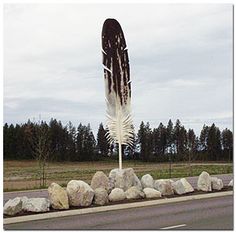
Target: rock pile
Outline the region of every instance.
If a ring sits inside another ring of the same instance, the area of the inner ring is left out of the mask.
[[[48,195],[49,199],[45,198],[37,198],[17,197],[6,202],[4,206],[4,214],[11,216],[14,216],[23,212],[46,212],[50,210],[50,207],[57,210],[65,209],[69,209],[70,206],[84,207],[89,206],[93,203],[101,206],[106,204],[109,202],[118,202],[126,199],[129,200],[148,198],[160,198],[163,196],[169,196],[174,194],[181,195],[194,192],[194,190],[190,183],[184,178],[174,181],[170,179],[160,179],[154,180],[150,174],[146,174],[141,177],[141,180],[137,177],[132,168],[123,169],[123,170],[115,169],[110,171],[109,177],[107,177],[105,173],[101,171],[96,172],[93,177],[90,185],[81,180],[72,180],[68,182],[66,189],[55,183],[51,183],[48,189]],[[223,188],[223,184],[222,180],[216,177],[211,177],[207,172],[203,171],[198,178],[197,185],[198,190],[209,192],[213,190],[220,190]],[[233,180],[231,180],[228,186],[233,186]]]
[[[48,188],[49,199],[51,203],[53,209],[69,209],[69,203],[68,196],[66,190],[65,190],[59,185],[55,183],[52,183]]]
[[[114,188],[109,195],[109,201],[113,202],[122,201],[126,199],[126,196],[124,190],[120,188]]]
[[[184,178],[181,178],[181,179],[173,183],[173,188],[175,193],[179,195],[185,194],[188,193],[194,192],[194,190],[190,183]]]
[[[5,204],[4,207],[4,214],[11,216],[13,216],[21,212],[22,210],[22,201],[20,197],[16,197],[16,198],[8,200]]]
[[[69,205],[72,206],[82,206],[80,207],[90,206],[92,203],[94,195],[94,191],[88,184],[83,181],[79,180],[71,180],[67,185],[67,186],[66,190],[68,195],[69,201]]]
[[[223,188],[223,184],[222,180],[216,177],[211,177],[208,172],[203,171],[200,175],[198,179],[197,186],[198,190],[200,190],[206,192],[211,192],[213,190],[221,190]]]
[[[150,188],[153,188],[154,183],[154,179],[153,178],[150,174],[145,174],[147,175],[142,176],[141,180],[142,188],[148,188],[146,187]]]
[[[162,195],[166,196],[173,195],[174,193],[173,185],[173,181],[168,179],[159,179],[154,182],[154,188],[159,191],[160,191]]]

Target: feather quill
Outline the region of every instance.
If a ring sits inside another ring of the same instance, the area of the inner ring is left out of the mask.
[[[104,68],[105,90],[106,101],[107,111],[107,124],[108,132],[107,137],[110,143],[119,143],[119,168],[122,169],[122,156],[121,145],[133,146],[133,134],[134,130],[132,122],[131,111],[131,89],[130,72],[128,54],[128,50],[126,46],[126,43],[122,29],[118,21],[114,19],[106,19],[103,25],[102,34],[102,42],[103,64]]]

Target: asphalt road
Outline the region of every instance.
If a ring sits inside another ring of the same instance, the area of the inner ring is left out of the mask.
[[[33,221],[29,222],[6,225],[5,224],[4,229],[14,230],[18,229],[23,230],[53,230],[73,229],[82,230],[90,229],[93,230],[103,230],[108,229],[113,230],[120,229],[118,230],[159,229],[188,230],[190,229],[233,230],[233,195],[228,196],[198,200],[194,200],[182,202],[159,205],[148,207],[144,207],[121,210],[117,210],[105,212],[81,215],[44,220]]]
[[[31,197],[43,197],[48,198],[48,194],[47,190],[40,190],[36,191],[29,191],[11,192],[4,192],[4,197],[3,199],[4,205],[7,200],[12,199],[16,197],[19,197],[26,196],[30,198]],[[232,178],[233,180],[233,174],[225,174],[221,175],[213,175],[223,180],[224,185],[228,185],[228,184]],[[197,184],[198,176],[194,176],[196,177],[188,177],[186,178],[189,182],[195,189],[197,188]],[[172,180],[177,180],[181,178],[176,178]]]

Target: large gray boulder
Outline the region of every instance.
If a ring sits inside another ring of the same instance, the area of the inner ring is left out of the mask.
[[[141,180],[142,188],[148,188],[146,187],[153,188],[154,182],[154,181],[153,177],[149,174],[146,174],[142,176]]]
[[[98,205],[104,205],[109,202],[107,190],[103,188],[98,188],[94,190],[94,203]]]
[[[25,196],[21,196],[23,197],[20,197],[22,201],[22,209],[24,209],[24,205],[25,206],[27,201],[28,201],[29,198]]]
[[[98,188],[103,188],[107,190],[109,190],[109,180],[105,173],[101,171],[97,171],[94,175],[91,181],[91,188],[94,190]]]
[[[223,187],[223,183],[222,179],[220,179],[216,177],[211,177],[211,181],[212,189],[215,190],[221,190]]]
[[[156,180],[154,183],[154,188],[159,191],[161,192],[161,194],[165,196],[172,195],[174,194],[173,186],[173,182],[172,180],[164,179],[158,179],[160,180]]]
[[[140,189],[142,189],[142,186],[140,181],[136,175],[135,174],[133,169],[131,168],[128,168],[124,169],[114,169],[110,171],[109,178],[110,182],[113,182],[113,187],[122,189],[125,191],[129,188],[133,186],[136,186]],[[112,184],[109,185],[112,186]]]
[[[233,187],[233,178],[229,183],[228,185],[229,187]]]
[[[79,180],[71,180],[67,185],[67,186],[66,190],[68,195],[69,201],[69,205],[72,206],[90,206],[92,202],[94,195],[94,191],[88,184],[83,181]]]
[[[68,196],[66,190],[61,187],[61,186],[56,183],[50,183],[52,184],[48,187],[48,191],[49,199],[51,203],[53,209],[69,209],[69,203]]]
[[[15,197],[17,198],[11,199],[9,200],[5,203],[4,208],[3,210],[4,214],[11,216],[13,216],[21,212],[22,210],[22,201],[20,197]]]
[[[199,176],[198,180],[197,185],[198,190],[205,191],[203,192],[208,192],[212,191],[211,182],[211,178],[209,174],[207,172],[203,171]]]
[[[126,196],[124,191],[122,191],[124,190],[120,188],[116,188],[114,189],[113,189],[109,195],[109,201],[113,202],[125,200]]]
[[[31,212],[46,212],[50,210],[50,203],[49,199],[45,198],[28,198],[24,203],[22,207],[24,211]]]
[[[133,186],[129,188],[125,193],[127,199],[140,199],[145,197],[145,195],[138,187],[134,186]]]
[[[181,178],[181,179],[173,183],[174,192],[177,194],[182,195],[180,194],[190,193],[194,191],[193,187],[191,185],[185,178]]]
[[[161,192],[156,190],[152,188],[144,188],[143,191],[145,195],[146,198],[160,198],[161,196]]]
[[[115,177],[108,177],[108,181],[109,179],[108,184],[108,194],[110,194],[110,193],[115,187]]]

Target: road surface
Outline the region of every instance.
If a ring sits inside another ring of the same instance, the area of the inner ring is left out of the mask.
[[[47,190],[36,190],[38,191],[33,191],[9,192],[4,192],[4,201],[3,199],[4,205],[7,200],[12,199],[18,196],[19,197],[26,196],[30,198],[31,197],[43,197],[48,198],[48,194]],[[228,185],[228,184],[233,177],[233,174],[224,174],[222,175],[212,175],[213,177],[215,176],[223,180],[224,185]],[[197,184],[198,176],[194,176],[196,177],[188,177],[186,178],[193,187],[194,188],[196,189],[197,188]],[[181,178],[175,178],[172,180],[177,180]]]
[[[44,220],[33,221],[29,222],[12,224],[4,226],[4,229],[19,230],[30,230],[53,229],[57,230],[70,229],[84,230],[88,229],[95,230],[100,230],[109,229],[114,230],[118,229],[121,230],[154,229],[171,229],[176,230],[205,229],[218,230],[222,229],[229,230],[233,230],[233,195],[221,197],[187,201],[183,202],[159,205],[148,207],[144,207],[121,210],[117,210],[105,212],[81,215]]]

